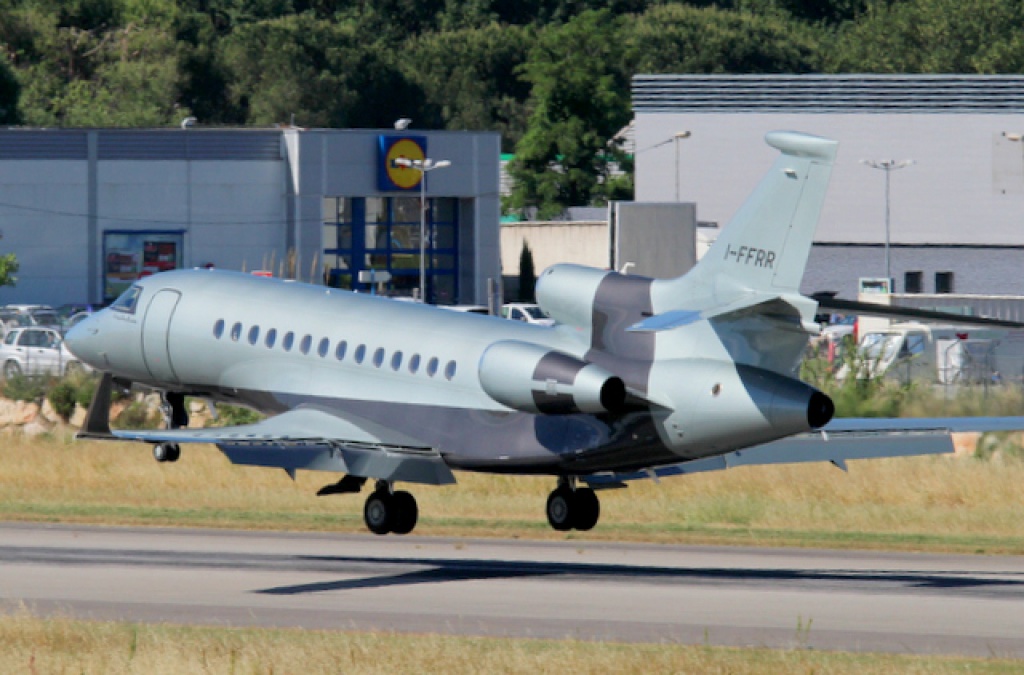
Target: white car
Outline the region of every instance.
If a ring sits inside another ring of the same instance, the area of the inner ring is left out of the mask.
[[[74,370],[87,368],[64,345],[61,336],[56,330],[36,327],[22,327],[9,330],[0,345],[0,361],[4,378],[8,378],[20,375],[32,375],[49,374],[64,375]]]
[[[508,319],[517,320],[540,325],[552,325],[555,323],[537,304],[525,303],[505,303],[501,309],[501,316]]]

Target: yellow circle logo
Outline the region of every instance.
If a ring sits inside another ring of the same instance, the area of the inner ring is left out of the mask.
[[[404,189],[410,189],[418,186],[422,178],[422,172],[410,167],[406,167],[395,164],[396,159],[402,158],[421,161],[425,159],[425,152],[419,143],[411,139],[400,139],[391,146],[386,155],[385,166],[388,177],[395,186]]]

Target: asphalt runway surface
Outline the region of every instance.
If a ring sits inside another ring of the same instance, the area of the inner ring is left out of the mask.
[[[267,626],[644,642],[975,655],[1024,658],[1024,557],[973,556],[575,542],[546,542],[353,535],[0,524],[0,609],[96,619],[243,626]]]

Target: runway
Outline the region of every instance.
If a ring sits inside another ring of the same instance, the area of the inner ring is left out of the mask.
[[[598,640],[979,655],[1024,658],[1024,558],[567,542],[558,543],[345,535],[0,524],[0,607],[9,612],[23,605],[34,612],[87,618],[224,625],[249,625]]]

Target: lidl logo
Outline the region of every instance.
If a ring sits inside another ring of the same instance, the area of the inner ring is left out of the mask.
[[[422,179],[422,172],[413,168],[401,166],[394,161],[400,158],[423,161],[426,157],[426,137],[400,136],[382,136],[377,137],[379,141],[378,166],[378,190],[383,191],[399,191],[412,190],[418,188]]]

